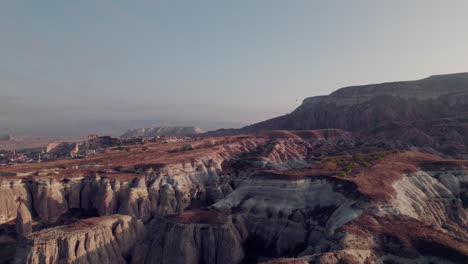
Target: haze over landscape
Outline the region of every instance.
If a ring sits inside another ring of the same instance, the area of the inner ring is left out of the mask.
[[[462,72],[468,68],[467,1],[461,1],[387,1],[383,2],[371,1],[163,1],[45,1],[5,0],[0,3],[1,54],[0,73],[0,133],[55,135],[84,135],[94,132],[118,135],[130,128],[173,125],[198,126],[205,130],[243,126],[289,112],[310,96],[328,94],[341,87],[388,81],[420,79],[434,74]]]
[[[467,264],[468,254],[468,1],[407,1],[300,1],[253,0],[249,1],[115,0],[52,1],[4,0],[0,4],[0,264],[365,264]]]

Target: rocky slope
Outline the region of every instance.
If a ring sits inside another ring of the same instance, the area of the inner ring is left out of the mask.
[[[337,128],[352,132],[361,144],[374,145],[386,145],[393,148],[424,147],[430,147],[444,154],[465,158],[468,154],[467,150],[468,134],[468,72],[458,74],[438,75],[415,81],[395,82],[342,88],[327,96],[320,96],[308,98],[303,101],[302,105],[289,114],[271,119],[236,130],[220,130],[207,133],[207,135],[226,135],[252,133],[271,130],[299,130]]]
[[[342,261],[349,263],[362,263],[366,261],[373,263],[463,263],[467,258],[468,247],[467,238],[467,214],[466,205],[467,191],[466,186],[467,176],[464,170],[467,163],[449,162],[441,161],[434,157],[417,153],[406,153],[386,160],[375,165],[368,171],[358,171],[356,176],[351,176],[350,180],[358,184],[358,190],[357,200],[361,204],[355,208],[363,209],[352,219],[326,235],[322,235],[319,240],[300,254],[298,259],[272,261],[271,263],[294,263],[294,261],[302,261],[322,263],[336,263]],[[369,172],[371,177],[381,177],[394,178],[383,182],[379,181],[371,182],[361,174]],[[390,164],[398,174],[382,173],[383,169]],[[382,189],[392,194],[384,199],[380,193]],[[333,220],[335,214],[331,214],[329,221]]]
[[[194,127],[184,127],[171,126],[167,127],[163,127],[145,128],[141,128],[129,130],[120,137],[137,137],[158,136],[162,135],[171,136],[188,136],[198,134],[203,132],[200,128]]]

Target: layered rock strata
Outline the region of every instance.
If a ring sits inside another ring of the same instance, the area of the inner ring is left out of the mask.
[[[92,218],[84,220],[65,226],[56,227],[49,229],[45,229],[25,236],[22,240],[17,252],[17,257],[14,262],[20,264],[27,263],[93,263],[127,263],[127,259],[131,259],[131,253],[135,245],[143,237],[144,227],[142,222],[130,216],[120,215],[114,215],[100,218]]]
[[[215,210],[209,209],[199,210],[189,211],[156,219],[148,227],[152,235],[142,244],[142,249],[146,246],[145,250],[140,250],[137,255],[143,255],[145,258],[133,263],[158,263],[162,264],[179,263],[189,263],[200,264],[204,263],[223,264],[234,264],[239,263],[243,260],[244,256],[243,242],[246,236],[246,230],[240,218],[234,219]]]

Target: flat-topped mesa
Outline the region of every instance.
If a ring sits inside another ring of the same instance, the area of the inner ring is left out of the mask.
[[[27,235],[21,240],[17,250],[15,263],[41,264],[54,263],[127,263],[126,259],[130,259],[134,246],[142,239],[144,232],[144,226],[142,222],[129,216],[121,215],[114,215],[105,217],[91,218],[76,222],[70,225],[57,227],[46,229]]]
[[[189,127],[171,126],[166,127],[160,127],[146,128],[142,128],[132,129],[123,134],[122,137],[138,137],[159,136],[189,136],[202,133],[204,132],[198,127]]]
[[[348,87],[342,88],[334,92],[327,97],[314,97],[306,99],[303,103],[334,103],[338,105],[351,105],[363,103],[379,96],[391,96],[406,99],[415,99],[421,101],[433,99],[438,99],[442,96],[463,96],[468,97],[468,73],[459,73],[457,74],[437,75],[414,81],[391,82],[387,83]]]
[[[237,130],[217,131],[221,133],[237,134],[244,133],[256,133],[264,131],[279,130],[341,129],[352,132],[356,137],[360,146],[389,146],[393,148],[406,148],[415,147],[430,148],[441,153],[464,159],[468,156],[467,145],[468,117],[468,73],[433,76],[421,80],[375,84],[342,88],[327,96],[321,96],[308,98],[291,113],[253,124]]]

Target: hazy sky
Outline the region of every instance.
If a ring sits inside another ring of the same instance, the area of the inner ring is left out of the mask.
[[[17,129],[26,133],[29,123],[46,130],[65,121],[141,119],[144,125],[152,119],[156,123],[199,125],[212,129],[219,126],[240,125],[258,121],[291,111],[306,97],[329,93],[343,86],[398,80],[418,79],[429,75],[468,71],[468,1],[404,0],[381,1],[371,0],[336,1],[290,0],[184,0],[134,0],[130,1],[94,0],[67,1],[61,0],[0,0],[0,130]]]

